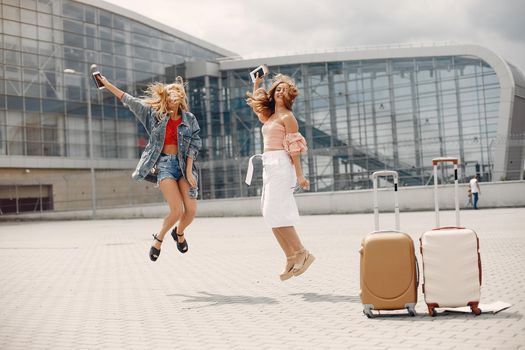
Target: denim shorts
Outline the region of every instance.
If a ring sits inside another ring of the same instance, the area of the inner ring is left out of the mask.
[[[178,159],[176,154],[166,154],[162,153],[157,163],[158,170],[157,179],[157,187],[163,179],[169,178],[177,181],[183,177],[182,169],[180,167]],[[198,195],[198,187],[189,189],[189,197],[197,199]]]
[[[157,165],[158,169],[157,182],[158,185],[163,179],[170,178],[177,181],[183,176],[182,171],[180,168],[178,159],[176,154],[166,154],[162,153],[159,159]]]

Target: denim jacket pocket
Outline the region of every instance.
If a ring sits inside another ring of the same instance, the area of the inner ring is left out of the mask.
[[[191,135],[187,135],[183,134],[183,144],[186,151],[188,151],[191,144],[192,139]]]

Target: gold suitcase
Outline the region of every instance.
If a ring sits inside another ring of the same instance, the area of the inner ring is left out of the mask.
[[[374,210],[375,230],[364,237],[361,243],[360,254],[360,295],[363,306],[363,313],[370,318],[374,316],[373,310],[391,310],[406,309],[411,316],[416,316],[415,307],[417,300],[417,290],[419,282],[419,271],[412,238],[407,234],[399,231],[399,210],[397,193],[398,187],[398,174],[394,171],[379,171],[372,174],[372,178],[374,186]],[[379,230],[379,219],[377,182],[379,176],[393,176],[394,182],[394,193],[396,230]]]

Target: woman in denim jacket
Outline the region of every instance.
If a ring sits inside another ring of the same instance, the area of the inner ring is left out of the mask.
[[[138,99],[122,91],[109,82],[105,77],[101,76],[99,80],[106,88],[126,105],[144,126],[149,136],[149,140],[131,177],[138,181],[150,178],[154,168],[157,169],[157,183],[169,207],[170,213],[163,219],[163,224],[159,232],[153,235],[154,241],[149,254],[151,260],[155,262],[160,254],[161,244],[167,232],[178,222],[171,232],[171,236],[177,243],[177,247],[181,253],[187,253],[188,245],[183,232],[193,220],[196,212],[198,191],[198,172],[194,163],[202,144],[199,134],[200,129],[196,117],[188,111],[187,99],[182,78],[177,76],[175,84],[154,83],[149,85],[145,99]]]

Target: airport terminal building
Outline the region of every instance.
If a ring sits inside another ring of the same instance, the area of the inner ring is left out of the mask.
[[[267,64],[271,72],[288,74],[296,81],[300,94],[294,106],[294,113],[309,144],[309,153],[303,157],[303,168],[311,182],[313,191],[337,191],[370,188],[370,173],[382,169],[398,170],[402,186],[426,185],[432,176],[431,159],[440,156],[458,156],[461,160],[460,179],[478,174],[482,181],[518,180],[523,178],[525,151],[525,78],[522,72],[488,49],[473,45],[403,45],[315,52],[249,59],[127,10],[99,0],[2,0],[1,14],[0,125],[0,208],[3,213],[43,210],[59,210],[128,205],[162,201],[161,194],[148,183],[136,183],[131,180],[131,173],[147,140],[146,132],[125,107],[108,93],[97,91],[88,73],[92,64],[123,90],[138,96],[151,81],[171,82],[178,74],[187,79],[190,110],[198,117],[203,145],[198,161],[201,199],[255,196],[260,190],[260,173],[249,188],[243,183],[249,156],[262,152],[261,124],[245,102],[245,95],[252,87],[248,72],[261,63]]]

